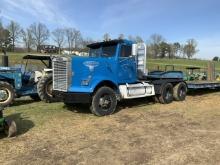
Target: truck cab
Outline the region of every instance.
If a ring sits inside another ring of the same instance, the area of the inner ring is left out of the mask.
[[[53,93],[56,97],[60,97],[66,105],[77,103],[87,103],[91,104],[91,112],[98,116],[110,115],[115,111],[118,101],[125,99],[142,98],[140,97],[157,96],[162,103],[170,103],[173,99],[173,86],[183,81],[182,76],[182,72],[166,72],[155,75],[156,74],[147,75],[146,64],[146,45],[143,43],[137,44],[128,40],[113,40],[109,41],[95,43],[88,45],[89,51],[89,57],[65,56],[54,58],[52,63],[53,67]]]

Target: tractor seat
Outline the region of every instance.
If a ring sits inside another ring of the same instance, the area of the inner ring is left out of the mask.
[[[31,84],[29,85],[34,84],[38,82],[40,77],[42,77],[43,73],[39,71],[32,71],[34,72],[29,72],[23,75],[23,79],[22,80],[24,84]]]

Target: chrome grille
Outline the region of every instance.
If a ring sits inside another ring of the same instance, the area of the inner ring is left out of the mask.
[[[70,82],[71,77],[70,72],[71,74],[70,59],[67,57],[57,57],[53,59],[53,90],[64,91],[65,93],[68,89]]]

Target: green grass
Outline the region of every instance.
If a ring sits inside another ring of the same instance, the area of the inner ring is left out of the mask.
[[[147,66],[150,71],[155,70],[158,68],[158,65],[162,71],[163,70],[165,69],[165,65],[174,65],[175,69],[176,70],[180,70],[185,71],[186,66],[187,67],[194,66],[202,68],[204,70],[206,70],[208,62],[210,61],[206,60],[199,60],[191,59],[193,60],[183,59],[148,59],[147,62]],[[216,71],[219,72],[220,70],[220,62],[215,62]]]
[[[173,65],[175,66],[175,70],[180,70],[185,71],[185,68],[191,66],[195,66],[200,67],[204,70],[206,70],[208,62],[210,61],[206,60],[201,60],[189,59],[191,60],[185,59],[147,59],[147,68],[150,70],[148,71],[157,70],[158,66],[159,66],[161,70],[165,70],[165,65]],[[16,64],[21,64],[22,62],[22,57],[29,53],[18,53],[10,52],[8,53],[9,57],[10,65],[12,66]],[[216,71],[219,72],[220,72],[220,62],[215,62]]]
[[[29,53],[16,53],[10,52],[8,53],[9,59],[9,63],[11,66],[15,64],[21,64],[22,60],[22,57],[27,54]]]

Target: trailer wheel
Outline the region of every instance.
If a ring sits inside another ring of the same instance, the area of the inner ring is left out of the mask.
[[[187,87],[185,83],[183,82],[181,82],[177,84],[174,88],[174,99],[177,101],[181,101],[185,100],[187,92]]]
[[[15,93],[14,89],[12,85],[6,82],[0,81],[0,105],[3,106],[7,106],[13,103],[15,97]]]
[[[163,104],[168,104],[172,102],[173,100],[173,85],[171,83],[167,83],[161,87],[161,93],[159,97],[159,102]]]
[[[50,75],[46,75],[42,77],[39,81],[37,85],[37,89],[38,93],[39,96],[42,101],[47,102],[49,103],[58,101],[58,99],[52,96],[52,74],[48,74]]]
[[[92,99],[92,104],[90,108],[92,113],[95,115],[100,116],[104,116],[112,114],[115,110],[117,105],[117,100],[116,95],[113,89],[112,89],[108,87],[100,87],[95,93]]]

